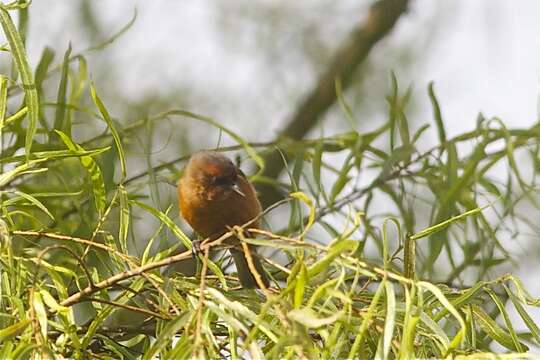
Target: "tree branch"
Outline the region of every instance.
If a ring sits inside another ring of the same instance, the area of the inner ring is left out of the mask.
[[[371,8],[367,19],[364,24],[353,30],[351,37],[336,53],[326,72],[321,75],[316,86],[299,107],[294,115],[279,134],[279,138],[287,138],[295,140],[300,140],[315,126],[318,120],[336,100],[335,85],[335,80],[340,79],[344,90],[351,84],[352,76],[359,66],[367,57],[375,44],[390,32],[401,15],[407,10],[409,0],[378,0]],[[264,158],[266,166],[264,175],[275,180],[280,174],[285,166],[278,151],[273,151]],[[263,205],[267,206],[280,198],[277,190],[268,185],[260,184]]]

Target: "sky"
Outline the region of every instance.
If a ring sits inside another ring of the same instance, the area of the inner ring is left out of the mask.
[[[259,126],[234,123],[237,117],[249,117],[252,112],[262,112],[262,120],[271,120],[277,126],[295,108],[289,104],[291,98],[298,102],[308,92],[316,78],[314,71],[298,66],[281,71],[274,70],[256,43],[257,38],[249,35],[255,25],[239,17],[238,6],[247,6],[240,0],[234,1],[233,13],[232,42],[221,34],[224,8],[202,1],[128,1],[116,2],[94,0],[98,20],[106,35],[115,32],[130,19],[136,7],[138,14],[137,21],[128,33],[95,57],[114,57],[114,75],[128,98],[135,99],[146,93],[158,94],[167,91],[170,87],[190,90],[195,97],[200,89],[215,89],[219,111],[213,114],[232,127],[238,127],[256,137],[260,137]],[[524,0],[517,3],[503,0],[492,0],[437,2],[430,0],[416,0],[390,36],[374,48],[372,57],[384,56],[386,48],[415,42],[417,38],[429,36],[430,42],[415,56],[414,65],[403,67],[396,63],[393,67],[402,83],[413,85],[422,114],[430,115],[429,101],[425,91],[428,83],[434,80],[447,122],[449,134],[457,134],[465,127],[473,129],[478,112],[502,118],[509,126],[529,126],[538,119],[538,101],[540,78],[540,1]],[[33,2],[31,9],[30,48],[31,59],[37,64],[43,45],[52,45],[61,55],[70,40],[78,51],[92,43],[78,32],[79,19],[70,15],[74,5],[61,0]],[[358,16],[350,9],[361,11],[367,6],[350,1],[333,3],[321,0],[294,7],[285,1],[266,0],[268,7],[285,7],[289,13],[302,12],[308,25],[321,21],[316,14],[327,8],[336,25],[328,26],[329,47],[345,36]],[[275,34],[277,59],[286,65],[302,62],[294,49],[304,25],[296,25],[293,16],[284,20]],[[207,104],[203,103],[194,110],[204,112]],[[208,104],[209,109],[215,109],[215,104]]]

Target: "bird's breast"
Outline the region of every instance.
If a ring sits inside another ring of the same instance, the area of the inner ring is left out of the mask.
[[[243,225],[260,214],[261,208],[260,204],[251,185],[245,183],[246,187],[240,186],[245,195],[245,197],[233,192],[224,199],[209,200],[202,194],[180,188],[179,195],[180,204],[182,215],[194,230],[203,237],[218,236],[228,231],[228,228],[236,225]],[[251,227],[258,227],[260,222],[256,221]]]

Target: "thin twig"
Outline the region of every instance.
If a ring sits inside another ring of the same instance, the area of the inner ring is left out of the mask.
[[[165,320],[169,320],[170,318],[159,313],[149,310],[113,301],[97,298],[91,297],[87,297],[82,302],[86,301],[95,302],[101,303],[118,307],[125,309],[130,311],[137,312],[159,318]]]
[[[91,246],[107,252],[113,253],[118,256],[127,261],[131,261],[136,262],[133,258],[120,252],[113,248],[107,245],[91,241],[86,239],[65,235],[47,232],[15,230],[10,232],[13,235],[28,236],[39,237],[44,237],[57,240],[74,242]]]
[[[195,332],[195,349],[199,349],[202,339],[201,335],[202,321],[205,293],[205,283],[208,266],[209,252],[209,247],[206,247],[204,250],[203,264],[201,272],[200,286],[199,291],[199,302],[197,310],[197,320]]]

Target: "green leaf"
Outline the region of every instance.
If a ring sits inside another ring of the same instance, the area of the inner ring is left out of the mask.
[[[503,284],[505,290],[517,311],[520,316],[524,322],[531,332],[537,343],[540,344],[540,329],[535,322],[526,311],[518,298],[507,286]]]
[[[0,136],[2,136],[2,130],[5,124],[5,117],[7,105],[7,93],[8,95],[7,77],[4,76],[0,74]]]
[[[106,191],[103,176],[98,164],[94,160],[91,156],[80,156],[80,162],[90,176],[92,183],[92,189],[96,208],[99,214],[101,215],[105,209],[106,205]],[[65,134],[61,131],[55,130],[67,147],[73,151],[86,151],[81,146],[75,143]]]
[[[54,221],[55,219],[54,217],[47,208],[46,206],[33,196],[17,190],[15,190],[14,193],[22,198],[26,199],[28,201],[32,204],[34,205],[44,212]]]
[[[35,76],[35,81],[37,89],[41,92],[41,88],[43,81],[47,78],[48,70],[51,64],[54,59],[55,53],[53,49],[49,47],[45,47],[43,51],[39,62],[36,69]]]
[[[308,277],[312,278],[313,277],[323,271],[327,269],[329,265],[333,262],[335,258],[339,256],[343,253],[347,251],[354,253],[354,252],[358,246],[358,242],[353,240],[346,240],[341,240],[331,245],[326,255],[311,266],[308,270]]]
[[[18,71],[21,74],[22,84],[25,94],[25,101],[28,108],[29,121],[26,134],[25,145],[25,152],[28,161],[30,157],[33,140],[36,130],[39,112],[39,101],[32,71],[29,65],[23,42],[20,35],[16,29],[8,12],[2,5],[0,8],[0,24],[8,41],[12,55]]]
[[[434,119],[437,127],[438,135],[440,144],[446,144],[446,133],[439,103],[435,94],[434,87],[434,83],[430,81],[428,88],[428,93],[432,104],[433,110]]]
[[[15,168],[0,175],[0,188],[1,188],[19,176],[32,171],[31,168],[38,164],[49,159],[39,159],[37,160],[32,160],[26,163],[20,165]],[[45,171],[48,169],[38,169],[38,171]]]
[[[66,98],[68,77],[69,67],[69,62],[72,48],[70,43],[64,55],[64,58],[62,66],[62,71],[57,95],[55,116],[54,125],[54,130],[61,131],[67,135],[67,137],[71,138],[71,124],[65,124],[66,110]]]
[[[445,357],[456,348],[459,346],[465,334],[466,330],[465,322],[460,314],[444,295],[439,288],[432,284],[424,281],[421,281],[417,283],[418,288],[423,288],[429,291],[434,295],[444,308],[448,310],[456,319],[459,322],[460,328],[449,345],[446,354],[444,354]]]
[[[372,299],[366,313],[363,317],[363,320],[357,334],[354,342],[350,350],[349,354],[347,358],[351,359],[355,358],[358,351],[363,342],[366,330],[371,323],[371,319],[375,316],[379,300],[385,288],[385,284],[386,280],[383,280],[379,286]]]
[[[288,318],[299,323],[308,328],[316,329],[321,327],[330,325],[334,323],[340,319],[343,315],[342,310],[332,315],[326,317],[322,317],[311,308],[302,308],[300,309],[294,309],[290,311],[287,315]]]
[[[440,223],[451,214],[451,210],[453,206],[458,200],[460,193],[468,187],[469,183],[475,176],[478,165],[485,157],[485,148],[491,140],[486,136],[475,148],[472,154],[469,158],[464,170],[460,177],[452,184],[449,187],[442,195],[439,202],[437,214],[435,217],[435,223]],[[445,242],[445,237],[446,231],[434,233],[432,241],[430,241],[430,250],[428,258],[425,264],[426,267],[430,268],[438,257],[439,256]],[[444,230],[444,227],[439,229]]]
[[[415,240],[425,237],[442,230],[451,224],[455,222],[463,219],[469,216],[475,215],[482,212],[487,207],[491,206],[491,203],[482,207],[476,208],[441,222],[437,224],[422,230],[411,236],[410,239],[414,241]]]
[[[130,206],[127,192],[123,184],[120,184],[118,188],[120,201],[120,220],[119,233],[118,237],[124,253],[127,253],[127,241],[130,223]]]
[[[18,111],[14,114],[5,119],[4,124],[4,126],[11,124],[20,119],[24,118],[28,112],[28,108],[26,107],[24,107]]]
[[[350,162],[353,158],[354,154],[350,153],[347,158],[341,171],[335,183],[334,183],[330,192],[329,201],[329,205],[332,205],[339,194],[340,194],[347,184],[352,178],[349,174],[350,170],[354,167],[354,162]]]
[[[512,340],[516,350],[520,352],[523,352],[529,348],[519,342],[518,337],[512,325],[511,321],[503,303],[500,299],[495,293],[494,291],[489,288],[484,289],[492,299],[497,307],[499,311],[502,316],[507,328],[509,334]]]
[[[294,308],[299,309],[303,301],[305,289],[307,284],[308,278],[307,268],[303,262],[301,262],[300,267],[299,273],[297,278],[294,293]]]
[[[120,137],[114,126],[113,122],[108,112],[103,103],[99,97],[93,84],[91,84],[91,96],[95,104],[98,108],[108,126],[110,130],[116,146],[118,153],[120,161],[121,167],[121,178],[120,182],[123,183],[126,178],[126,164],[125,155]]]
[[[47,312],[45,307],[40,292],[33,292],[32,300],[33,300],[31,305],[33,308],[38,321],[41,335],[45,340],[47,338],[48,330],[48,325]]]
[[[148,212],[157,218],[169,228],[178,240],[180,240],[184,246],[188,249],[192,249],[192,244],[190,239],[183,232],[166,214],[148,205],[141,202],[135,200],[131,200],[130,203],[139,207],[144,210]]]
[[[28,326],[31,322],[31,320],[25,319],[22,320],[8,327],[1,329],[0,330],[0,344],[1,344],[10,339],[20,335]]]
[[[474,317],[477,321],[477,323],[481,328],[482,330],[486,332],[488,336],[506,348],[513,351],[517,351],[516,347],[511,336],[503,329],[480,307],[476,305],[472,305],[472,309]]]
[[[385,282],[386,300],[386,316],[384,328],[383,345],[383,359],[388,359],[390,354],[391,346],[391,341],[393,337],[394,329],[395,325],[396,305],[396,299],[394,289],[392,283],[388,282]]]
[[[143,360],[147,360],[154,359],[158,354],[162,350],[171,342],[174,336],[178,331],[184,327],[192,315],[190,312],[185,312],[181,315],[177,316],[173,319],[169,321],[163,329],[157,335],[156,340],[148,350],[147,350],[142,358]]]

